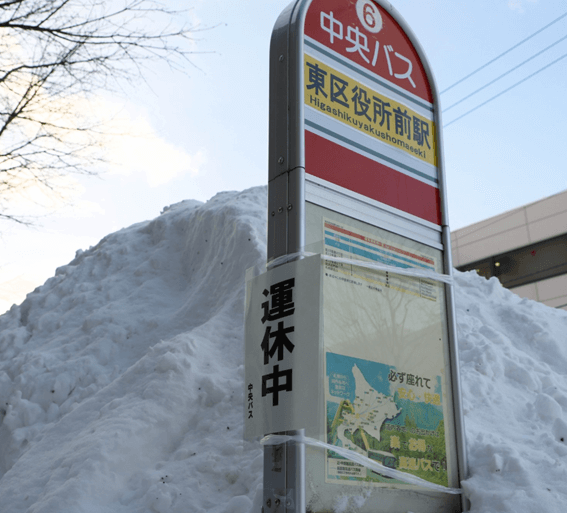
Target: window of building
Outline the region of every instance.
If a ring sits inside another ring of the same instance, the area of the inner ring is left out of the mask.
[[[493,257],[458,267],[461,271],[477,270],[478,274],[487,278],[496,276],[505,287],[510,288],[516,287],[567,273],[567,234],[507,252]]]

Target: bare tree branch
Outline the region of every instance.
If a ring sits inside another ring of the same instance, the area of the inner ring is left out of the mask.
[[[192,37],[201,28],[174,25],[181,17],[181,13],[168,9],[154,0],[0,0],[0,219],[27,223],[7,211],[7,202],[11,193],[37,186],[54,191],[57,178],[72,173],[92,173],[92,164],[102,158],[92,151],[96,146],[97,123],[81,117],[75,110],[73,98],[88,98],[101,91],[113,90],[124,80],[142,79],[149,61],[161,60],[174,69],[180,69],[190,62]]]

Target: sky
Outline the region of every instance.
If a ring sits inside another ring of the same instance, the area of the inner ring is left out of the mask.
[[[125,85],[121,94],[108,94],[90,100],[85,107],[110,115],[124,135],[105,140],[105,154],[112,163],[100,169],[98,177],[84,177],[70,184],[75,190],[68,196],[74,205],[62,207],[56,200],[46,209],[22,202],[21,209],[38,215],[35,226],[28,228],[5,222],[0,223],[0,312],[23,300],[26,294],[54,274],[56,268],[70,261],[77,250],[94,246],[104,235],[158,215],[163,207],[186,199],[207,200],[222,190],[240,190],[267,183],[268,97],[269,40],[275,20],[289,2],[285,0],[227,2],[218,0],[168,1],[171,8],[190,9],[179,19],[200,28],[191,47],[196,52],[182,73],[158,64],[146,73],[146,84]],[[450,227],[454,230],[567,189],[567,175],[563,157],[565,104],[563,94],[567,76],[567,58],[444,129],[444,147]],[[398,0],[393,3],[414,32],[425,51],[441,91],[562,15],[566,10],[562,1],[522,0],[482,0],[474,2],[455,2],[451,0]],[[446,108],[563,37],[567,24],[567,17],[441,96],[442,108]],[[567,41],[564,41],[442,115],[446,124],[567,53]]]

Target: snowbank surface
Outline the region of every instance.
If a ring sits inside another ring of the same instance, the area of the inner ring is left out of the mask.
[[[169,207],[154,221],[140,223],[106,237],[96,246],[82,253],[0,319],[0,511],[8,513],[258,513],[261,494],[262,452],[258,446],[242,442],[244,270],[265,263],[266,188],[218,194],[205,204],[190,200]],[[493,279],[487,281],[472,273],[456,274],[457,307],[465,415],[471,476],[463,485],[472,503],[472,512],[529,512],[564,513],[567,495],[567,313],[516,297]]]

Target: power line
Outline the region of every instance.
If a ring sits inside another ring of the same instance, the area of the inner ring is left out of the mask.
[[[545,26],[518,43],[488,62],[466,76],[445,89],[438,94],[442,94],[456,86],[472,76],[494,62],[510,52],[543,31],[562,19],[567,16],[567,12],[566,12]]]
[[[472,109],[460,116],[454,119],[448,123],[442,126],[445,128],[452,124],[458,120],[464,117],[497,98],[524,82],[558,62],[566,57],[567,57],[567,53],[550,63],[511,86],[494,96],[488,100],[478,105]]]
[[[495,79],[486,84],[463,98],[455,103],[444,109],[443,108],[443,112],[447,111],[471,97],[486,88],[519,68],[540,55],[558,44],[566,39],[567,39],[567,35],[556,41],[544,49],[537,53],[533,55],[518,65],[504,73]]]

